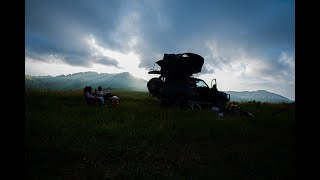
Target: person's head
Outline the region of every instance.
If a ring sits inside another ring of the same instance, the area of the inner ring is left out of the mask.
[[[92,87],[90,85],[88,88],[89,93],[90,92],[92,91]]]
[[[100,87],[99,85],[98,90],[101,91],[102,89],[101,85]]]
[[[88,87],[86,86],[84,89],[84,93],[86,93],[88,91]]]

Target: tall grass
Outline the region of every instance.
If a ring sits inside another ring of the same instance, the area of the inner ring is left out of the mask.
[[[26,91],[25,97],[26,137],[26,176],[32,178],[38,176],[73,176],[78,178],[92,176],[107,178],[112,178],[126,176],[157,176],[216,177],[253,177],[265,179],[272,177],[282,177],[293,178],[295,169],[295,138],[294,134],[295,126],[294,106],[290,106],[282,112],[274,116],[271,115],[282,109],[287,104],[272,104],[255,102],[238,104],[242,110],[249,111],[255,115],[255,120],[237,116],[225,116],[222,120],[209,110],[179,110],[173,107],[167,107],[161,106],[157,99],[148,96],[148,93],[127,91],[111,91],[122,99],[118,107],[91,105],[87,105],[83,97],[82,91]]]

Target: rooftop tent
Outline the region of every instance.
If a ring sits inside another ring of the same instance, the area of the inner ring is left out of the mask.
[[[163,59],[156,62],[161,68],[161,74],[175,74],[186,75],[190,76],[193,74],[201,72],[201,68],[202,68],[204,62],[204,58],[199,55],[192,53],[183,53],[179,54],[164,54],[164,55]]]

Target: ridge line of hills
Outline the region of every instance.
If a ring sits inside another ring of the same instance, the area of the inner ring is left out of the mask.
[[[131,73],[127,72],[113,74],[105,73],[99,73],[90,71],[88,72],[80,72],[72,74],[55,76],[35,76],[25,75],[25,89],[35,89],[58,90],[69,90],[82,89],[86,86],[90,86],[94,89],[101,85],[105,89],[129,90],[136,91],[143,91],[148,92],[147,85],[147,81],[143,79],[135,77]],[[264,90],[258,90],[256,91],[224,91],[230,95],[232,101],[239,102],[258,101],[262,102],[279,103],[283,102],[288,103],[295,102],[281,95]]]

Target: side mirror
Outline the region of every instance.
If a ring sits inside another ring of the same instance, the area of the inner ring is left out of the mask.
[[[213,85],[212,85],[211,89],[217,90],[216,84],[215,84]]]
[[[211,82],[211,88],[215,87],[216,89],[217,84],[216,79],[213,79]],[[214,83],[213,85],[213,81],[215,81]]]

